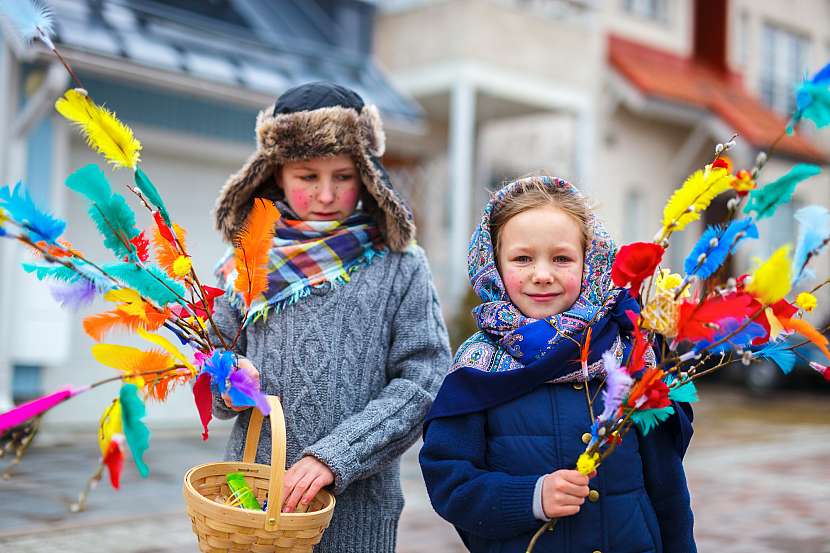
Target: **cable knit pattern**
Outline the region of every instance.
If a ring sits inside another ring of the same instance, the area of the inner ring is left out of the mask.
[[[416,247],[409,253],[390,253],[355,273],[348,284],[314,289],[309,297],[248,326],[238,342],[237,353],[246,357],[260,370],[262,390],[281,397],[286,415],[287,459],[289,466],[305,455],[315,456],[334,471],[337,503],[332,522],[315,551],[337,553],[394,552],[397,523],[403,504],[399,473],[399,456],[414,443],[451,359],[446,330],[424,252]],[[214,318],[224,335],[235,336],[242,315],[221,298],[217,299]],[[226,459],[241,459],[250,410],[238,415],[227,446]],[[257,452],[257,462],[269,464],[271,449],[270,428],[266,418]],[[214,397],[214,414],[221,419],[237,415]]]

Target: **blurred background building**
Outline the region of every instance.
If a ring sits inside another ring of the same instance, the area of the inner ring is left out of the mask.
[[[751,167],[757,153],[778,135],[792,106],[792,86],[830,59],[830,1],[787,2],[768,0],[395,0],[364,2],[353,0],[47,0],[57,15],[57,42],[95,99],[116,111],[144,143],[143,166],[163,192],[172,213],[187,230],[197,269],[206,276],[223,248],[208,215],[219,188],[253,150],[254,115],[288,87],[308,80],[329,79],[350,86],[381,108],[388,133],[387,165],[415,208],[420,244],[426,249],[448,318],[464,312],[467,241],[488,193],[508,178],[541,171],[570,179],[592,197],[619,243],[653,238],[665,200],[687,175],[712,159],[714,145],[739,133],[738,146],[729,154],[738,167]],[[69,85],[63,69],[41,47],[27,48],[2,25],[0,76],[0,174],[4,183],[24,179],[38,200],[69,221],[69,239],[93,257],[106,255],[81,203],[62,186],[64,177],[85,163],[102,163],[51,107]],[[106,374],[92,359],[79,316],[59,311],[43,285],[18,268],[24,252],[4,241],[0,269],[0,407],[68,383],[85,384]],[[760,229],[767,240],[745,248],[738,265],[795,237],[793,210],[806,203],[828,203],[828,177],[822,174],[799,189],[796,200]],[[797,162],[828,163],[830,140],[820,138],[807,123],[798,136],[783,139],[760,181],[769,183]],[[54,421],[70,424],[94,421],[109,390],[79,398],[55,411]],[[197,424],[189,391],[180,390],[165,409],[149,413],[155,424]],[[702,225],[681,235],[670,251],[670,266],[677,268]],[[120,186],[129,182],[129,176],[115,171],[111,179]]]

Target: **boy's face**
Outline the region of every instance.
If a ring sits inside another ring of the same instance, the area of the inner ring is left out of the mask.
[[[572,217],[556,207],[548,205],[527,210],[509,219],[500,230],[497,256],[499,271],[511,301],[527,317],[540,319],[566,311],[573,305],[580,293],[584,256],[580,225]]]
[[[343,220],[353,213],[358,202],[361,184],[355,164],[349,155],[342,154],[337,156],[290,162],[286,162],[281,169],[281,177],[279,184],[284,192],[286,202],[302,220],[321,221]]]

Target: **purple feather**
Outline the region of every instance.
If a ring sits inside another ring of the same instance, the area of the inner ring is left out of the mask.
[[[598,419],[603,422],[610,420],[617,410],[633,384],[633,380],[621,366],[613,349],[605,352],[602,357],[604,366],[606,373],[606,387],[603,393],[604,408]]]
[[[76,311],[83,307],[92,303],[98,292],[95,284],[86,279],[82,278],[74,282],[67,284],[58,284],[50,285],[50,291],[53,298],[64,308]]]
[[[260,391],[259,382],[253,378],[249,373],[242,369],[238,369],[230,375],[230,381],[231,387],[229,391],[230,398],[235,405],[255,405],[265,415],[270,414],[270,406],[267,401],[265,395]]]

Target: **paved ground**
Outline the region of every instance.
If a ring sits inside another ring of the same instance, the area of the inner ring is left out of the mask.
[[[696,515],[696,533],[701,553],[830,553],[830,397],[791,393],[764,400],[752,400],[729,390],[710,388],[702,392],[703,399],[697,411],[696,435],[686,461]],[[97,454],[94,436],[83,436],[69,444],[46,443],[32,449],[25,464],[10,481],[0,482],[0,551],[27,553],[77,552],[92,553],[168,553],[196,551],[195,542],[182,506],[181,477],[187,467],[220,458],[224,437],[217,429],[209,442],[157,432],[147,459],[153,473],[147,481],[139,482],[132,467],[126,467],[122,490],[115,492],[106,483],[92,493],[87,512],[74,514],[67,511],[88,474],[94,469]],[[432,512],[425,494],[413,449],[405,457],[402,472],[407,503],[399,534],[399,552],[453,553],[465,551],[451,528]]]

